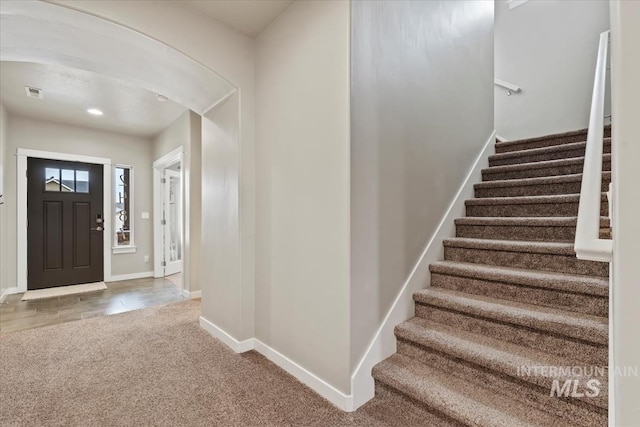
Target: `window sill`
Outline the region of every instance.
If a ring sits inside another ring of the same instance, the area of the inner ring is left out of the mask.
[[[135,253],[137,250],[136,246],[132,245],[128,245],[126,246],[122,246],[112,247],[112,250],[113,254],[120,254]]]

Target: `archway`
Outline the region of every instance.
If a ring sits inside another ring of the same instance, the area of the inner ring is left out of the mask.
[[[217,127],[206,119],[206,114],[215,106],[237,93],[237,88],[219,74],[170,46],[134,30],[104,19],[62,6],[43,2],[3,1],[0,9],[2,21],[0,28],[0,60],[52,64],[96,72],[123,80],[163,95],[203,116],[203,127],[212,128]],[[200,244],[200,225],[192,224],[192,231],[185,236],[185,282],[191,274],[188,259],[191,252],[195,252],[194,258],[200,256],[200,250],[194,246]],[[17,244],[16,281],[20,289],[26,281],[26,243],[18,235]],[[192,170],[186,158],[185,166],[186,182],[201,182],[199,160],[201,147],[197,147]],[[198,211],[184,213],[185,219],[193,223],[201,221],[199,204]],[[189,204],[185,203],[186,209],[190,209]],[[238,183],[237,176],[232,182]],[[233,122],[239,124],[237,117]]]

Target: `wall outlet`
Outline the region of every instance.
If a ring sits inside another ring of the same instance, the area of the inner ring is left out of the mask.
[[[149,263],[149,256],[147,255],[145,255],[143,259],[145,263]]]
[[[142,212],[141,215],[141,219],[149,219],[150,217],[149,212]]]

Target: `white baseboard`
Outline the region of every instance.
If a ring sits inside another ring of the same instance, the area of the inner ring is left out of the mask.
[[[352,374],[351,383],[351,391],[353,398],[353,411],[374,397],[374,382],[371,372],[373,366],[396,352],[396,339],[394,333],[395,326],[405,321],[414,315],[413,292],[428,286],[430,281],[429,264],[442,259],[443,253],[442,240],[455,236],[455,228],[454,219],[465,216],[465,200],[474,197],[474,184],[481,181],[481,169],[488,167],[488,158],[493,152],[496,135],[494,130],[483,146],[471,167],[458,191],[431,237],[416,264],[407,279],[362,358]]]
[[[200,320],[200,326],[208,332],[214,337],[218,339],[231,348],[234,352],[239,353],[245,352],[254,349],[254,339],[249,339],[242,341],[238,341],[225,331],[203,317],[201,315]]]
[[[349,412],[353,411],[353,396],[345,394],[334,387],[322,379],[269,346],[254,338],[254,349],[275,364],[283,369],[320,395],[342,410]]]
[[[0,303],[4,301],[8,295],[20,293],[18,287],[8,287],[0,296]]]
[[[189,299],[194,299],[201,298],[201,291],[195,291],[191,292],[185,289],[182,289],[182,296]]]
[[[497,139],[501,142],[508,142],[508,139],[505,138],[497,134],[495,136],[496,140]]]
[[[121,281],[128,280],[153,277],[153,271],[147,271],[149,272],[144,272],[128,274],[118,275],[112,275],[109,279],[104,281],[108,283]]]
[[[239,353],[254,350],[261,354],[273,363],[280,367],[343,411],[353,411],[353,402],[352,395],[345,394],[334,387],[333,386],[284,355],[255,338],[248,339],[243,341],[238,341],[222,329],[203,317],[200,317],[200,324],[202,328],[231,348],[234,352]]]

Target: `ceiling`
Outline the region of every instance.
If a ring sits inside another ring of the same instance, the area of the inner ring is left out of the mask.
[[[256,37],[291,4],[295,0],[186,0],[179,3],[199,11],[251,37]]]
[[[2,61],[0,65],[0,99],[10,113],[67,124],[147,137],[154,136],[164,129],[187,109],[171,100],[159,102],[155,93],[123,81],[96,73],[62,66],[23,62]],[[43,99],[30,98],[26,94],[24,86],[36,87],[43,90]],[[97,108],[105,114],[98,117],[86,113],[88,108]]]

